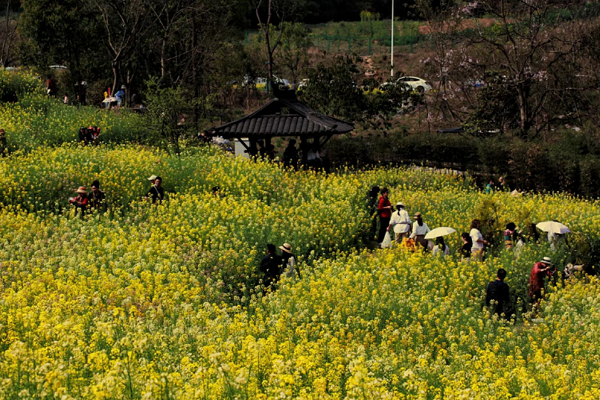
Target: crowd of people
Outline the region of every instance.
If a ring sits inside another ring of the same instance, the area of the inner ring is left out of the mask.
[[[416,212],[411,219],[403,202],[396,202],[395,211],[389,199],[389,189],[374,186],[369,193],[369,205],[372,217],[372,234],[376,234],[379,247],[391,247],[392,243],[415,250],[430,252],[435,256],[450,256],[450,249],[446,244],[443,236],[428,237],[429,233],[435,234],[423,220],[423,216],[420,212]],[[462,245],[460,249],[460,257],[462,262],[483,261],[485,256],[485,249],[490,243],[484,237],[481,231],[481,221],[477,219],[472,219],[469,232],[461,232]],[[497,272],[497,279],[487,286],[486,305],[493,307],[494,312],[499,315],[503,315],[508,318],[512,313],[509,297],[510,289],[504,281],[508,272],[501,268]],[[556,270],[550,257],[543,257],[540,261],[535,263],[532,268],[528,285],[528,295],[534,309],[542,298],[546,278],[554,275]],[[535,224],[528,225],[529,231],[527,235],[518,230],[515,222],[509,222],[502,234],[504,247],[509,250],[519,250],[527,240],[537,243],[540,238]],[[548,241],[553,251],[566,241],[566,235],[548,232]],[[591,275],[596,271],[589,271],[583,266],[569,264],[565,269],[565,278],[573,275],[575,271],[583,271]],[[455,232],[452,228],[449,232]]]

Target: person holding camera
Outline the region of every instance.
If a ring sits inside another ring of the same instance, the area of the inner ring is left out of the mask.
[[[535,263],[532,269],[529,281],[528,294],[530,296],[532,303],[538,303],[542,298],[542,291],[545,286],[545,277],[548,276],[549,277],[553,275],[555,271],[555,267],[552,267],[551,259],[549,257],[545,257],[539,262]]]

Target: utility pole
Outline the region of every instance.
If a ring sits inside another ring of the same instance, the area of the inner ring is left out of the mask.
[[[391,76],[393,79],[394,75],[394,0],[391,1],[392,4],[391,23]]]

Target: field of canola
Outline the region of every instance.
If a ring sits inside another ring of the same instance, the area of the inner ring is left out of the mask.
[[[485,286],[500,266],[506,268],[514,297],[523,296],[531,264],[548,252],[547,246],[527,246],[518,260],[504,250],[484,263],[463,264],[452,258],[442,260],[398,249],[369,251],[361,247],[370,225],[364,196],[372,184],[390,185],[392,202],[403,200],[410,212],[421,211],[430,227],[452,226],[464,232],[479,205],[490,198],[498,203],[499,220],[523,222],[558,219],[591,238],[600,237],[600,211],[597,204],[562,195],[512,197],[504,192],[487,196],[471,189],[457,178],[422,172],[382,169],[324,175],[307,172],[290,173],[267,163],[254,163],[208,150],[196,150],[177,157],[153,149],[125,146],[86,148],[64,145],[0,159],[0,398],[123,399],[153,398],[202,399],[303,398],[307,399],[464,398],[498,399],[513,398],[597,399],[600,395],[600,296],[597,279],[553,286],[542,310],[543,323],[533,324],[520,316],[514,325],[491,318],[482,307]],[[299,257],[304,279],[284,282],[277,292],[265,295],[255,288],[261,278],[256,269],[266,243],[290,242]],[[98,177],[110,200],[110,212],[77,218],[64,206],[72,188],[88,183]],[[155,207],[139,201],[151,173],[160,174],[170,195],[164,206]],[[218,184],[223,190],[223,198],[213,197],[209,189]],[[449,244],[456,251],[458,235]]]
[[[391,202],[404,201],[410,213],[420,211],[431,228],[447,225],[466,232],[471,218],[494,219],[499,226],[512,220],[521,226],[550,219],[561,220],[573,230],[570,240],[575,256],[583,261],[600,252],[600,204],[565,195],[527,195],[515,198],[506,193],[482,194],[456,177],[401,169],[345,171],[326,176],[310,172],[289,172],[267,163],[237,159],[210,149],[187,149],[179,156],[125,142],[144,142],[136,115],[105,113],[92,108],[66,107],[43,96],[39,80],[34,75],[0,72],[0,96],[19,100],[0,104],[0,126],[6,130],[8,155],[0,160],[0,399],[406,399],[501,399],[505,398],[600,399],[600,293],[597,279],[562,281],[551,287],[540,313],[543,323],[532,323],[526,298],[527,282],[532,263],[549,254],[561,266],[569,253],[551,253],[546,245],[526,245],[519,257],[497,247],[484,263],[461,264],[455,256],[442,259],[398,249],[369,251],[366,246],[370,224],[365,195],[372,185],[391,187]],[[298,281],[283,281],[276,292],[263,295],[257,266],[267,243],[291,242],[304,276]],[[512,324],[492,317],[482,308],[485,287],[500,266],[506,268],[517,315]],[[89,185],[97,178],[108,195],[108,211],[76,218],[66,204],[74,188]],[[169,200],[157,208],[141,201],[151,174],[161,175]],[[79,126],[101,125],[104,145],[85,149],[74,144]],[[460,244],[456,234],[448,242],[454,254]],[[220,185],[223,197],[212,196],[210,187]]]

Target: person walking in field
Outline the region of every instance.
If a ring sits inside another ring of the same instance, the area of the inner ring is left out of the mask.
[[[494,307],[494,313],[500,317],[503,312],[507,318],[509,317],[510,303],[510,290],[508,285],[504,281],[507,274],[505,269],[501,268],[497,272],[497,279],[489,283],[486,292],[486,306],[489,308],[493,301],[495,302]]]
[[[517,228],[515,223],[511,222],[506,225],[506,229],[504,232],[503,238],[505,242],[505,246],[508,250],[512,249],[515,243],[515,241],[518,237],[519,236],[519,232],[517,232]]]
[[[425,235],[430,232],[430,230],[427,224],[423,222],[422,215],[419,211],[414,216],[415,223],[414,221],[412,228],[412,232],[410,238],[415,240],[420,246],[427,250],[429,245],[429,240],[425,239]]]
[[[461,235],[461,239],[463,243],[462,247],[461,248],[461,261],[465,262],[469,262],[472,254],[472,248],[473,242],[471,237],[468,232],[463,232]]]
[[[160,205],[164,199],[164,189],[162,186],[162,178],[153,174],[152,176],[147,179],[152,183],[152,186],[146,195],[146,199],[151,199],[152,203],[155,204],[158,202]]]
[[[388,228],[390,222],[392,206],[388,198],[389,194],[388,188],[383,188],[381,191],[381,196],[378,201],[377,209],[380,217],[380,222],[378,238],[378,242],[380,246],[381,246]]]
[[[266,255],[261,261],[259,269],[263,274],[263,283],[266,288],[272,287],[279,279],[279,269],[282,260],[281,257],[276,254],[276,250],[275,245],[271,244],[266,244]]]
[[[528,294],[531,299],[532,303],[537,304],[542,298],[542,292],[545,286],[545,277],[549,277],[553,275],[555,271],[552,267],[551,259],[549,257],[545,257],[539,262],[535,263],[532,269],[529,281]]]
[[[405,210],[405,206],[401,201],[396,204],[397,211],[392,214],[388,230],[392,229],[395,235],[395,240],[398,244],[402,243],[403,239],[408,237],[410,233],[411,221],[407,211]]]
[[[473,219],[470,227],[471,229],[469,234],[472,240],[472,258],[477,261],[482,261],[483,259],[484,246],[489,243],[484,239],[482,234],[479,229],[481,224],[478,219]]]
[[[299,279],[301,277],[300,271],[297,267],[295,258],[292,252],[291,244],[285,243],[278,248],[283,251],[282,252],[281,258],[282,262],[282,273],[288,278],[294,279],[297,274]]]

